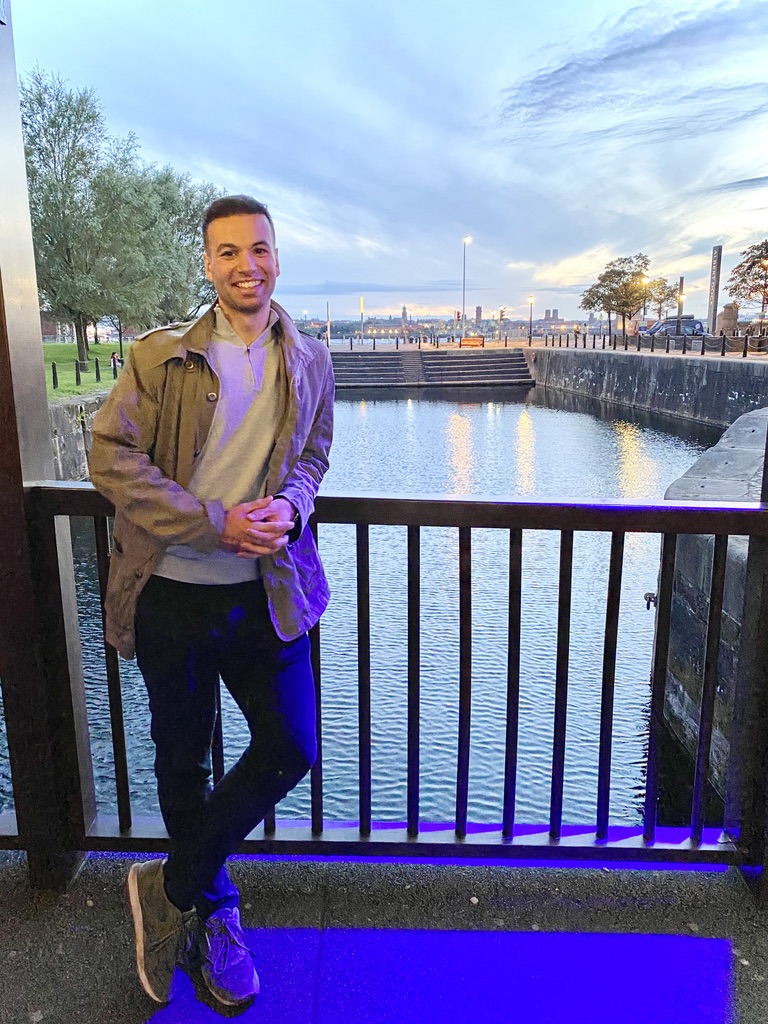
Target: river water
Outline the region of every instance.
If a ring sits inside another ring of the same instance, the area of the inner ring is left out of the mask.
[[[482,391],[374,393],[363,398],[342,392],[337,401],[334,449],[322,493],[605,501],[654,501],[718,438],[720,432],[546,394]],[[424,821],[450,821],[454,812],[458,711],[458,531],[425,527],[422,531],[422,615],[421,816]],[[405,820],[407,635],[405,527],[375,527],[371,529],[373,818],[395,821]],[[469,821],[499,822],[502,804],[505,718],[508,535],[505,531],[473,530],[473,678]],[[538,822],[548,820],[554,692],[559,535],[525,530],[523,537],[523,619],[517,821]],[[354,526],[322,525],[318,538],[334,596],[322,626],[324,801],[328,820],[357,819],[357,672]],[[589,823],[595,816],[602,651],[610,537],[576,532],[575,541],[564,808],[564,822]],[[636,824],[641,820],[653,623],[642,596],[656,588],[660,539],[634,534],[626,539],[617,661],[611,823]],[[75,521],[73,535],[90,725],[100,811],[114,813],[116,805],[100,639],[100,620],[90,524]],[[121,662],[132,803],[136,813],[157,813],[145,690],[134,663]],[[226,693],[223,702],[226,760],[230,765],[248,741],[239,713]],[[278,816],[304,818],[310,815],[307,779],[281,805]],[[0,735],[0,808],[11,803],[4,736]]]

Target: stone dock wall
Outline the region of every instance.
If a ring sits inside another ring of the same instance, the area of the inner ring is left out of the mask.
[[[525,353],[531,375],[538,386],[632,408],[678,417],[725,428],[743,414],[768,405],[768,357],[745,359],[712,356],[680,355],[669,356],[627,352],[526,348]]]

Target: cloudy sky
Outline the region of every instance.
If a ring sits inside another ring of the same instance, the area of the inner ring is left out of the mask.
[[[324,316],[358,315],[361,294],[369,313],[449,314],[461,305],[463,235],[468,235],[465,306],[527,317],[530,293],[537,313],[556,306],[564,316],[578,317],[579,296],[611,258],[647,252],[653,275],[686,276],[686,310],[705,316],[712,245],[724,245],[724,280],[743,248],[768,236],[768,4],[763,0],[654,0],[634,6],[623,0],[541,0],[536,4],[517,0],[293,0],[283,3],[122,0],[12,0],[16,57],[20,75],[36,66],[67,78],[72,86],[95,88],[113,134],[137,133],[144,157],[268,202],[276,222],[282,269],[276,296],[295,316]]]

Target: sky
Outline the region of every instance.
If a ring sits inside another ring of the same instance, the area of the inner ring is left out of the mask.
[[[651,276],[685,277],[686,312],[706,317],[712,246],[723,245],[723,283],[745,247],[768,237],[768,1],[653,0],[635,6],[622,0],[473,0],[293,0],[289,3],[130,0],[11,0],[17,70],[22,76],[36,66],[96,92],[113,135],[137,134],[143,158],[267,202],[275,220],[282,273],[274,296],[295,317],[350,317],[359,317],[361,295],[367,315],[449,315],[461,307],[464,281],[466,310],[527,318],[532,295],[535,318],[551,307],[581,321],[580,296],[610,260],[644,251],[651,259]]]

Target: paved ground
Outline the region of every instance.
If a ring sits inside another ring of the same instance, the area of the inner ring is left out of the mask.
[[[129,861],[120,857],[91,857],[67,895],[32,895],[21,855],[0,853],[0,1020],[5,1024],[115,1024],[213,1022],[227,1016],[273,1024],[406,1024],[464,1020],[473,1024],[501,1024],[506,1021],[683,1024],[698,1022],[764,1024],[768,1019],[768,915],[758,909],[736,871],[718,871],[535,868],[394,863],[284,861],[246,858],[233,861],[233,872],[243,892],[243,916],[262,980],[262,995],[246,1010],[219,1013],[186,975],[178,973],[178,993],[165,1008],[145,998],[134,975],[132,938],[122,886]]]

